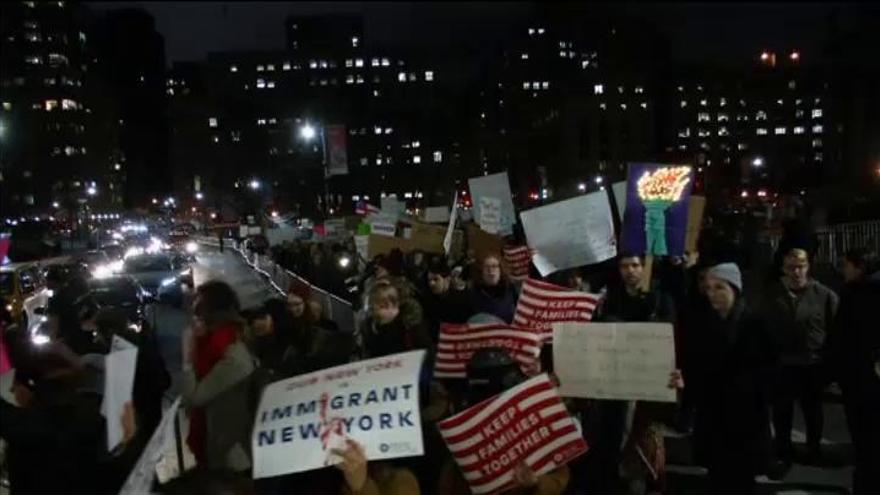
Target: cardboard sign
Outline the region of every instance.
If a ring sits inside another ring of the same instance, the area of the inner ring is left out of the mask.
[[[622,237],[623,251],[627,253],[663,256],[680,256],[684,255],[690,194],[693,180],[693,168],[687,165],[641,164],[634,163],[629,165],[626,197],[627,201]]]
[[[466,228],[467,240],[469,250],[473,250],[475,257],[479,260],[489,255],[500,256],[504,243],[503,239],[500,236],[487,233],[482,230],[477,226],[473,224],[468,224]]]
[[[440,330],[434,373],[435,378],[466,378],[466,367],[472,356],[479,349],[496,347],[504,349],[526,372],[536,369],[542,343],[539,335],[529,329],[503,324],[459,325],[443,323]]]
[[[687,226],[687,230],[685,242],[685,252],[692,253],[696,253],[704,214],[706,203],[706,197],[694,195],[690,199]]]
[[[553,350],[554,370],[560,382],[560,392],[563,396],[601,399],[676,402],[676,391],[668,388],[670,374],[675,368],[675,356],[672,324],[662,323],[558,323],[553,325]]]
[[[541,374],[516,386],[493,398],[487,400],[438,423],[443,438],[474,494],[478,495],[500,493],[514,486],[514,469],[523,462],[538,476],[548,473],[587,451],[588,447],[548,376]]]
[[[449,206],[432,206],[425,209],[423,220],[427,223],[444,223],[448,222],[450,214],[449,213]]]
[[[627,181],[620,181],[612,184],[612,192],[617,210],[619,220],[622,224],[626,208],[626,201]]]
[[[528,246],[505,246],[503,249],[503,259],[507,266],[510,278],[514,280],[523,280],[529,275],[529,265],[531,261],[531,255]]]
[[[141,454],[138,460],[120,491],[120,495],[140,495],[152,493],[152,486],[156,473],[156,467],[166,449],[174,440],[174,425],[180,405],[181,400],[179,396],[164,413],[161,420]]]
[[[522,212],[520,216],[529,245],[535,252],[531,259],[543,277],[559,270],[602,262],[617,255],[613,223],[609,204],[605,191],[580,196]]]
[[[253,478],[261,478],[318,469],[338,462],[330,450],[345,445],[345,439],[352,439],[363,445],[368,461],[422,455],[423,451],[419,403],[419,374],[426,351],[418,350],[344,365],[275,382],[265,388],[257,411],[252,441],[254,463]]]
[[[486,197],[494,198],[500,200],[501,204],[499,231],[502,235],[510,235],[513,231],[512,227],[516,222],[516,217],[507,171],[495,174],[470,178],[468,182],[473,202],[474,212],[474,218],[478,220],[481,218],[481,198]]]
[[[552,327],[553,323],[572,322],[578,322],[585,323],[591,321],[593,313],[600,300],[601,296],[567,289],[556,285],[531,279],[526,279],[522,286],[521,294],[518,300],[514,320],[515,324],[531,329],[539,333],[544,341],[552,340]]]
[[[422,223],[413,223],[411,227],[411,233],[410,238],[411,242],[410,250],[420,250],[431,253],[442,253],[444,239],[447,229],[441,226],[430,225]]]
[[[490,234],[497,234],[501,229],[501,200],[486,196],[480,197],[479,222],[481,229]]]

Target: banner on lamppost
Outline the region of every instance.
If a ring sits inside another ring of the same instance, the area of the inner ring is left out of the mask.
[[[346,143],[346,130],[344,125],[328,125],[326,128],[326,136],[328,152],[327,161],[327,176],[348,174],[347,154]]]

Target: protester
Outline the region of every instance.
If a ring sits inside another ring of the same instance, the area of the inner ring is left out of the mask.
[[[293,326],[293,315],[289,309],[286,301],[278,299],[270,299],[260,307],[245,312],[244,316],[250,331],[250,341],[252,354],[258,359],[260,369],[266,372],[271,378],[276,379],[287,376],[294,367],[292,360],[295,352],[292,346],[292,337],[285,332],[290,332]]]
[[[700,313],[700,323],[694,327],[686,352],[690,364],[684,378],[695,405],[693,444],[697,462],[707,467],[711,493],[738,495],[754,493],[754,476],[768,466],[770,455],[770,423],[771,382],[777,353],[763,320],[748,308],[742,294],[743,287],[741,274],[737,264],[725,263],[710,268],[706,275],[706,291],[711,311]]]
[[[476,351],[467,365],[467,399],[470,406],[499,394],[517,385],[526,379],[519,366],[502,348],[487,348]],[[520,463],[515,469],[516,488],[504,493],[539,495],[557,495],[564,492],[568,484],[570,474],[568,466],[561,466],[546,474],[538,476],[524,463]],[[439,479],[438,494],[463,495],[471,493],[468,483],[453,459],[449,458],[445,463]]]
[[[765,303],[764,314],[769,329],[781,348],[780,367],[777,379],[773,412],[773,421],[777,454],[782,465],[780,470],[785,471],[792,461],[793,451],[791,436],[794,400],[798,400],[805,418],[809,461],[819,461],[823,424],[822,396],[827,380],[822,359],[827,332],[831,329],[837,310],[838,298],[834,292],[809,276],[810,264],[807,252],[799,248],[792,248],[783,257],[783,276],[768,288],[764,298]]]
[[[623,255],[618,259],[619,283],[611,284],[601,307],[599,318],[603,321],[648,322],[673,322],[675,317],[672,300],[665,294],[656,288],[643,289],[643,280],[645,276],[644,261],[641,256],[629,255]]]
[[[329,330],[336,331],[340,330],[338,324],[331,319],[327,317],[323,301],[315,297],[313,297],[308,300],[308,307],[310,315],[316,326]]]
[[[843,396],[844,409],[855,453],[855,466],[852,485],[854,495],[860,495],[880,493],[880,476],[876,473],[880,462],[880,371],[880,334],[877,330],[876,310],[880,305],[880,267],[875,266],[867,251],[859,250],[846,253],[843,270],[847,285],[842,293],[834,331],[830,333],[828,343],[828,363],[833,379],[839,383]]]
[[[513,319],[518,296],[515,288],[503,271],[500,256],[491,254],[483,258],[479,265],[480,271],[473,284],[470,294],[471,313],[488,313],[496,316],[505,322],[510,323]]]
[[[101,396],[81,388],[84,370],[77,356],[62,343],[50,343],[25,359],[18,359],[13,393],[19,408],[0,399],[0,437],[8,443],[7,451],[9,472],[10,492],[16,494],[47,494],[77,492],[103,495],[117,493],[137,452],[125,449],[135,434],[134,408],[126,406],[122,418],[112,418],[123,423],[123,443],[116,452],[107,452],[106,425],[100,410]]]
[[[193,308],[193,323],[188,340],[189,349],[185,356],[181,387],[183,405],[190,410],[190,430],[187,442],[198,462],[212,469],[226,468],[235,471],[243,471],[250,468],[250,434],[253,420],[251,383],[248,379],[254,370],[254,361],[243,340],[244,323],[239,314],[239,303],[236,294],[228,284],[217,281],[209,281],[197,288]]]
[[[424,326],[421,307],[414,299],[401,297],[398,288],[388,281],[376,283],[369,296],[370,300],[370,315],[364,333],[363,352],[365,358],[376,357],[417,349],[423,349],[430,350],[432,346],[431,341]]]
[[[425,282],[427,287],[421,291],[421,303],[432,340],[436,343],[438,338],[441,323],[464,323],[470,315],[466,292],[452,288],[452,282],[451,271],[444,257],[436,256],[428,262]]]
[[[583,273],[578,269],[571,269],[566,274],[564,286],[574,291],[589,292],[591,291],[590,283],[584,279]]]

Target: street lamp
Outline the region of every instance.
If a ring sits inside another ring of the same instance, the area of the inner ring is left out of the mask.
[[[197,192],[195,195],[195,199],[200,201],[204,199],[204,196],[202,192]]]
[[[760,157],[755,157],[752,161],[752,166],[756,168],[761,168],[764,164],[764,160],[763,158],[759,156]]]
[[[315,138],[317,132],[315,128],[310,124],[306,123],[300,129],[300,137],[306,141],[310,141]]]
[[[249,187],[253,190],[257,190],[260,189],[261,185],[260,181],[256,179],[252,179],[249,183]]]
[[[586,190],[586,184],[582,182],[578,184],[578,190],[581,192],[585,192]]]
[[[601,185],[603,182],[603,178],[601,175],[597,175],[594,180],[597,185]]]
[[[92,185],[87,188],[86,193],[90,196],[94,196],[97,194],[97,190],[95,186],[93,185]]]

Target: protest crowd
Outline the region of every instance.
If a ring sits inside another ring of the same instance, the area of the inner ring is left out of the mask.
[[[564,256],[545,256],[525,224],[512,220],[509,231],[481,232],[462,240],[457,253],[390,247],[341,269],[339,259],[359,251],[353,239],[285,242],[265,252],[277,265],[352,303],[357,319],[356,331],[340,328],[306,284],[294,283],[257,307],[242,308],[234,287],[216,279],[197,286],[190,302],[191,322],[184,339],[180,406],[190,421],[182,440],[195,457],[197,467],[163,485],[153,481],[152,491],[165,493],[348,494],[455,494],[500,492],[544,495],[666,493],[664,430],[672,429],[690,437],[695,463],[708,469],[703,494],[755,494],[757,474],[783,478],[796,456],[791,437],[795,403],[805,416],[807,459],[822,458],[822,395],[830,383],[839,384],[854,448],[854,494],[880,494],[880,335],[872,311],[880,300],[880,268],[870,252],[849,251],[842,269],[846,285],[838,294],[813,278],[811,238],[792,232],[780,241],[773,270],[747,278],[742,253],[724,236],[705,229],[695,250],[651,250],[656,238],[629,252],[626,241],[609,256],[560,268]],[[0,400],[0,435],[5,440],[12,493],[119,493],[162,421],[162,398],[172,382],[151,335],[131,335],[115,318],[81,303],[76,280],[57,280],[49,317],[57,320],[59,339],[36,351],[6,334],[9,356],[16,367],[14,393],[18,406]],[[86,357],[110,353],[114,336],[126,339],[138,349],[132,398],[118,418],[103,415],[101,373]],[[612,370],[577,361],[579,352],[599,352],[576,339],[594,327],[612,337],[604,346],[622,360]],[[413,384],[381,367],[404,366],[417,350]],[[316,396],[295,393],[322,380],[349,380]],[[119,419],[121,440],[109,449],[105,423]],[[383,440],[383,435],[412,429],[418,438]],[[470,243],[483,234],[498,240],[490,249]],[[365,389],[357,389],[356,373],[372,373]],[[616,373],[632,378],[599,382],[595,375]],[[630,338],[642,364],[626,361]],[[753,278],[765,281],[759,296],[745,282]],[[318,465],[297,466],[294,458],[320,458]],[[653,345],[668,347],[669,354],[651,357]],[[313,433],[299,417],[319,418]],[[386,455],[413,446],[418,455]],[[416,410],[393,409],[411,398]]]

